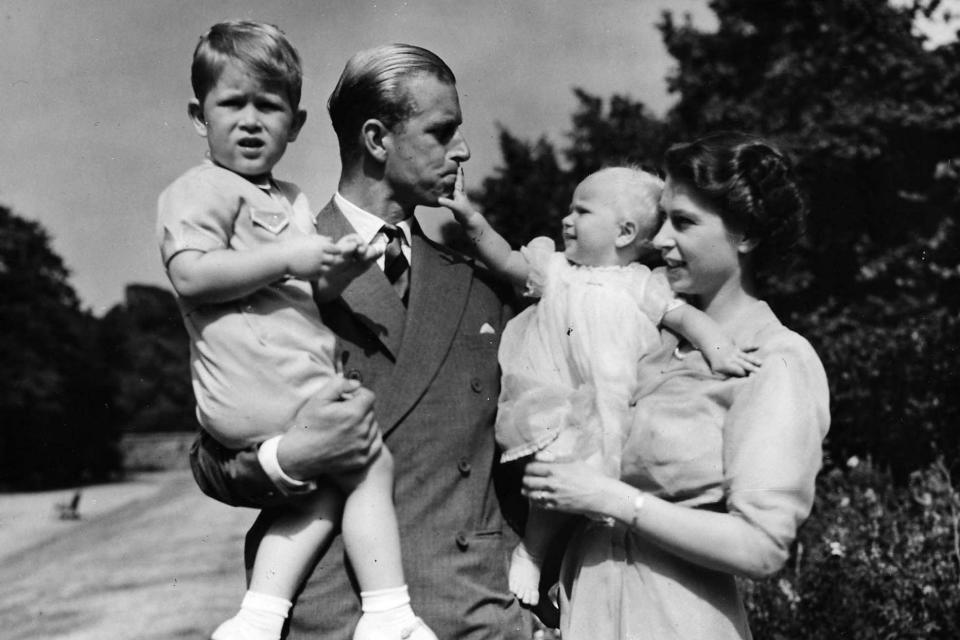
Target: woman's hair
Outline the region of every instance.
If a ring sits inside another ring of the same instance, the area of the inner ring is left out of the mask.
[[[237,64],[247,73],[265,83],[282,86],[292,109],[297,110],[300,102],[302,83],[302,71],[300,58],[296,50],[276,26],[259,22],[235,20],[216,24],[201,36],[194,53],[191,71],[191,81],[196,99],[202,104],[207,94],[217,82],[224,67],[229,61]]]
[[[789,159],[773,145],[761,138],[738,132],[717,132],[691,142],[673,145],[666,151],[665,166],[668,177],[691,188],[715,207],[727,226],[756,241],[757,245],[751,254],[754,268],[759,272],[765,273],[785,267],[804,231],[806,204],[800,190]]]
[[[429,50],[409,44],[388,44],[358,52],[349,59],[328,101],[328,109],[334,129],[338,137],[342,159],[354,158],[360,153],[359,134],[362,123],[371,118],[380,120],[389,130],[400,124],[415,112],[416,104],[402,80],[420,73],[430,74],[441,82],[452,85],[456,83],[454,74],[441,58]]]

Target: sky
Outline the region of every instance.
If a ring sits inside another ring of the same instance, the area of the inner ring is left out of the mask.
[[[237,17],[276,23],[299,50],[304,63],[303,107],[309,112],[305,129],[275,170],[277,176],[297,182],[318,210],[336,189],[340,161],[324,104],[347,58],[359,49],[387,42],[410,42],[437,52],[455,71],[465,120],[463,130],[474,156],[465,167],[469,186],[475,186],[499,164],[498,125],[530,141],[544,135],[559,145],[570,125],[575,86],[606,98],[617,92],[644,102],[655,113],[663,113],[673,99],[666,93],[665,78],[672,65],[655,26],[665,8],[680,16],[689,11],[698,28],[712,29],[716,22],[705,0],[386,0],[250,2],[166,0],[0,0],[0,78],[4,149],[0,156],[0,201],[22,217],[40,222],[51,236],[54,250],[64,259],[83,306],[99,316],[121,301],[128,282],[168,286],[154,236],[157,195],[179,174],[202,160],[205,144],[192,130],[186,114],[191,54],[200,34],[216,22]]]

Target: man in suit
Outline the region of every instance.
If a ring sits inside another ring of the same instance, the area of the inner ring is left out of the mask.
[[[375,421],[370,412],[371,394],[360,388],[341,398],[337,387],[304,408],[291,430],[254,450],[230,451],[201,435],[190,456],[196,478],[205,492],[226,503],[267,508],[247,538],[250,558],[273,505],[314,486],[310,479],[361,467],[378,447],[380,434],[395,457],[395,494],[406,577],[415,610],[441,638],[531,638],[530,621],[507,590],[507,556],[517,540],[503,518],[494,476],[496,460],[493,426],[499,389],[497,348],[502,328],[510,316],[509,294],[492,283],[470,260],[429,240],[412,214],[418,205],[436,205],[438,197],[451,194],[460,164],[471,156],[459,127],[462,121],[454,74],[440,58],[423,48],[398,44],[363,51],[350,58],[327,105],[339,141],[342,169],[337,193],[317,217],[317,231],[335,239],[353,232],[370,242],[388,241],[380,266],[356,278],[335,301],[319,304],[323,320],[337,335],[346,379],[360,382],[376,394]],[[350,639],[360,611],[339,538],[325,555],[297,601],[288,638]]]

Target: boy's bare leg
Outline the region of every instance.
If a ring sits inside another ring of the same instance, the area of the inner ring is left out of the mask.
[[[385,446],[368,467],[359,473],[340,480],[347,493],[341,525],[346,552],[361,590],[361,607],[363,612],[354,633],[354,640],[385,640],[403,637],[413,640],[436,640],[436,636],[417,618],[412,609],[403,571],[398,525],[393,500],[393,458]]]
[[[293,597],[319,558],[329,546],[335,532],[343,500],[339,490],[333,487],[327,487],[277,511],[258,547],[249,578],[249,587],[238,614],[221,624],[211,636],[212,640],[279,640]]]

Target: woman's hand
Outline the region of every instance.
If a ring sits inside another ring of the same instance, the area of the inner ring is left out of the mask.
[[[526,465],[522,485],[522,493],[538,508],[585,515],[596,518],[616,517],[620,515],[616,502],[624,491],[632,491],[629,487],[620,481],[610,478],[580,460],[561,460],[547,451],[541,451]]]

